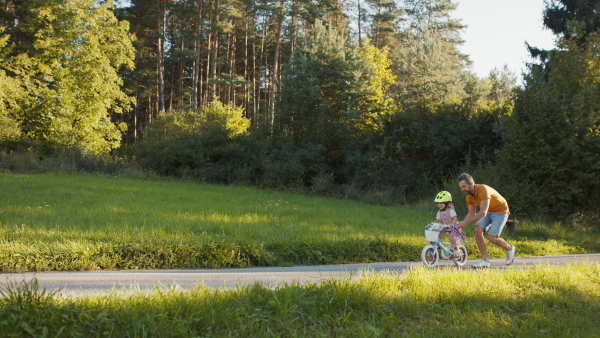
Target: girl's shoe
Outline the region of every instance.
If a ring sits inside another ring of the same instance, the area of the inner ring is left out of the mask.
[[[454,260],[460,260],[463,255],[463,252],[460,250],[453,250],[451,255]]]

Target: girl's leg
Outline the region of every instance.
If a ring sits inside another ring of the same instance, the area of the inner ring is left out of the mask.
[[[451,245],[454,250],[457,250],[458,248],[458,242],[456,236],[452,231],[449,236],[449,238]]]

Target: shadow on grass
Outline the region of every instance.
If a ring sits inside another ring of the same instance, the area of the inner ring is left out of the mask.
[[[543,268],[513,272],[467,272],[456,274],[449,272],[435,272],[435,279],[448,281],[447,285],[430,283],[425,270],[411,270],[404,276],[373,275],[359,281],[341,280],[329,280],[319,284],[285,285],[274,289],[256,284],[233,290],[211,290],[201,287],[188,292],[161,292],[148,296],[132,296],[124,299],[108,296],[89,298],[62,299],[56,295],[37,290],[37,283],[10,286],[2,291],[0,318],[0,330],[7,335],[57,336],[63,334],[75,334],[121,336],[146,336],[150,332],[155,336],[201,335],[206,336],[286,336],[478,336],[500,335],[521,336],[562,336],[583,337],[598,336],[600,332],[597,316],[600,306],[597,290],[590,295],[583,286],[594,285],[593,276],[598,274],[598,266],[578,268],[568,267],[555,267],[548,271]],[[566,273],[576,277],[561,279],[560,275]],[[494,283],[486,283],[490,278],[494,279]]]

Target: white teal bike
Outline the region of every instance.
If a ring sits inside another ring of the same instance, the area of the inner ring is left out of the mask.
[[[439,263],[440,257],[445,260],[452,259],[455,265],[461,267],[466,264],[468,257],[468,252],[462,241],[464,236],[460,235],[456,236],[457,242],[457,252],[453,251],[449,242],[444,242],[441,238],[440,233],[445,229],[449,229],[458,233],[461,234],[461,230],[452,225],[447,225],[439,223],[431,223],[425,227],[425,234],[426,240],[431,243],[427,245],[422,249],[421,257],[424,264],[430,267],[434,267]]]

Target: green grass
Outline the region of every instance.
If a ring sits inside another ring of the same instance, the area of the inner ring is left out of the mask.
[[[190,291],[164,290],[148,295],[112,295],[67,298],[38,289],[36,283],[4,287],[0,301],[0,331],[4,337],[38,336],[178,337],[269,337],[273,336],[332,337],[452,337],[456,336],[477,337],[499,336],[528,337],[600,337],[600,264],[581,264],[562,266],[536,266],[526,269],[478,270],[413,268],[402,273],[394,272],[365,273],[354,279],[330,280],[315,284],[293,284],[273,288],[257,285],[243,287],[233,290],[199,287]]]
[[[68,174],[62,173],[28,174],[0,173],[0,218],[0,272],[68,270],[174,268],[204,268],[347,263],[386,261],[418,261],[424,244],[423,227],[435,218],[436,207],[434,203],[388,207],[370,205],[347,200],[332,199],[244,187],[222,186],[170,181],[146,180],[88,174]],[[522,256],[594,252],[600,251],[598,235],[590,230],[555,224],[548,225],[524,220],[515,235],[504,234],[505,239],[518,246],[518,254]],[[467,243],[471,260],[479,257],[475,244],[473,239]],[[490,245],[490,257],[504,257],[502,250]],[[466,230],[472,238],[472,226]]]

